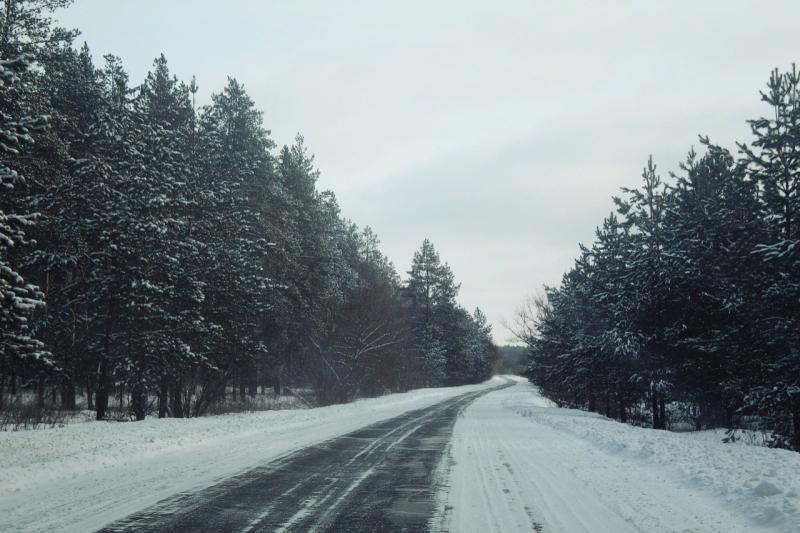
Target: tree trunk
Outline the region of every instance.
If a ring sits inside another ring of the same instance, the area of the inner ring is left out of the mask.
[[[168,408],[169,396],[168,398],[169,386],[168,379],[166,375],[162,375],[160,382],[159,391],[158,418],[166,418],[168,413]]]
[[[42,382],[36,385],[37,399],[37,407],[40,409],[44,409],[45,405],[45,386]]]
[[[659,429],[666,429],[667,425],[666,424],[666,419],[665,400],[663,396],[659,396],[659,420],[661,425]]]
[[[184,417],[188,417],[193,415],[192,402],[197,400],[194,397],[196,392],[197,380],[198,382],[197,372],[195,371],[191,377],[190,384],[187,388],[185,397],[181,396],[179,397],[179,401],[181,404],[181,409]],[[183,383],[181,380],[180,394],[183,395]],[[195,411],[195,416],[196,414],[196,408]]]
[[[61,392],[62,408],[66,410],[76,410],[76,401],[75,386],[72,375],[70,374],[64,377],[64,381],[62,383]]]
[[[657,393],[651,390],[651,399],[652,421],[652,427],[655,429],[660,429],[659,410],[659,405]]]
[[[702,430],[703,421],[709,408],[708,402],[704,402],[700,401],[702,402],[698,402],[698,411],[697,415],[694,420],[695,424],[695,431],[699,431]]]
[[[147,400],[147,392],[145,386],[141,383],[136,383],[131,390],[131,402],[136,421],[142,421],[146,418]]]
[[[176,378],[173,383],[171,389],[172,416],[178,418],[184,418],[184,413],[182,399],[183,384],[181,378]]]
[[[96,420],[105,420],[109,405],[111,382],[109,364],[107,358],[111,351],[112,318],[115,314],[115,307],[112,301],[108,306],[107,312],[108,316],[105,327],[104,352],[100,354],[98,363],[96,403]]]
[[[86,380],[86,386],[87,408],[89,410],[94,410],[93,394],[93,390],[94,390],[91,378],[91,373],[88,374]]]
[[[619,406],[619,420],[624,423],[628,420],[626,414],[624,397],[622,393],[620,393],[618,398]]]
[[[110,386],[110,381],[108,373],[108,364],[105,357],[101,355],[98,367],[97,376],[96,402],[96,420],[105,420],[109,404]]]
[[[4,409],[5,401],[5,387],[6,365],[6,360],[5,355],[0,354],[0,410]]]
[[[225,402],[227,398],[227,390],[229,381],[227,377],[223,377],[221,382],[221,386],[220,386],[216,396],[216,401],[219,405]],[[233,392],[234,396],[235,401],[235,387]]]
[[[722,419],[723,427],[729,428],[733,428],[733,416],[734,410],[728,406],[724,406],[722,410],[723,414]]]
[[[76,329],[76,318],[73,312],[72,329],[70,339],[71,341],[65,363],[65,372],[61,381],[60,391],[62,408],[68,410],[76,410],[76,386],[75,377],[77,373],[76,336],[75,327]],[[49,274],[46,281],[49,287]]]
[[[250,377],[248,384],[248,394],[250,398],[255,399],[257,395],[258,381],[258,376],[259,374],[257,366],[253,366],[253,373]]]
[[[794,450],[800,452],[800,401],[795,400],[792,413],[793,431],[792,445]]]

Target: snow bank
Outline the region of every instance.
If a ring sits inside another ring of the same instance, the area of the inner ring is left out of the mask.
[[[502,401],[504,407],[531,422],[534,427],[551,429],[564,436],[576,438],[604,455],[593,455],[597,468],[580,473],[585,458],[576,457],[574,466],[588,483],[593,483],[592,477],[605,476],[612,479],[598,485],[601,494],[618,493],[634,499],[636,490],[646,493],[646,487],[625,487],[623,483],[614,483],[614,479],[635,482],[634,470],[639,470],[654,479],[663,479],[664,483],[680,487],[684,492],[709,501],[709,513],[723,513],[744,518],[743,531],[760,530],[794,532],[800,531],[800,453],[747,445],[722,443],[723,432],[674,433],[630,426],[593,414],[575,410],[541,407],[542,399],[533,386],[520,384],[510,390]],[[664,504],[660,499],[652,502],[655,509]],[[489,396],[503,395],[504,390]]]
[[[499,377],[480,385],[420,390],[314,409],[235,414],[192,419],[151,419],[135,423],[95,422],[34,431],[0,432],[0,531],[84,531],[93,530],[179,492],[196,490],[300,448],[350,432],[369,424],[433,404],[466,392],[497,384]]]

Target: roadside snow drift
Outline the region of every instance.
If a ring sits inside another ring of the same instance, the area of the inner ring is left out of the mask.
[[[636,532],[751,532],[755,531],[800,532],[800,453],[720,442],[703,436],[637,428],[586,412],[552,407],[529,383],[520,380],[516,386],[493,392],[476,400],[456,423],[447,465],[443,465],[439,509],[432,528],[455,532],[502,532],[527,531],[615,533]]]
[[[316,409],[237,414],[191,419],[151,419],[135,423],[92,422],[51,429],[0,433],[0,531],[91,531],[180,492],[199,489],[303,447],[354,431],[364,426],[468,392],[495,385],[504,380],[496,378],[480,385],[420,390]]]

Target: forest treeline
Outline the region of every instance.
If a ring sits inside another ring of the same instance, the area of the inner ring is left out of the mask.
[[[651,159],[644,170],[641,185],[614,199],[616,209],[598,226],[593,244],[581,247],[573,268],[563,276],[560,286],[546,288],[544,296],[530,299],[519,313],[519,333],[530,349],[528,376],[546,395],[564,405],[593,410],[624,421],[637,413],[646,415],[653,428],[667,428],[680,414],[697,427],[759,428],[768,431],[773,446],[800,449],[800,76],[793,66],[790,72],[773,72],[761,98],[768,108],[767,116],[749,121],[753,137],[750,144],[739,144],[735,154],[701,136],[702,154],[691,150],[678,175],[662,182]]]
[[[68,6],[71,0],[8,0],[0,10],[0,168],[0,405],[27,390],[43,403],[55,396],[65,409],[75,408],[76,394],[85,396],[100,420],[108,415],[109,397],[126,395],[137,420],[156,409],[159,416],[198,416],[228,395],[256,395],[256,387],[311,387],[322,404],[417,387],[476,383],[490,376],[496,353],[485,316],[478,310],[469,314],[455,302],[459,285],[428,239],[421,244],[405,283],[380,250],[377,236],[342,217],[333,193],[316,189],[318,173],[300,135],[292,146],[276,147],[254,102],[233,77],[204,106],[196,105],[196,80],[181,81],[171,74],[164,56],[157,58],[142,84],[133,85],[119,58],[110,55],[97,67],[87,46],[75,47],[76,32],[55,26],[52,10]]]

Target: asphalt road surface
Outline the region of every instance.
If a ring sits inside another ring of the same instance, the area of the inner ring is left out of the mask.
[[[336,532],[427,531],[435,508],[435,471],[442,458],[459,413],[476,398],[493,390],[509,386],[510,382],[494,388],[462,395],[446,401],[365,427],[357,431],[298,451],[198,492],[178,495],[106,527],[101,531],[238,532],[275,531],[287,532],[326,531]]]

